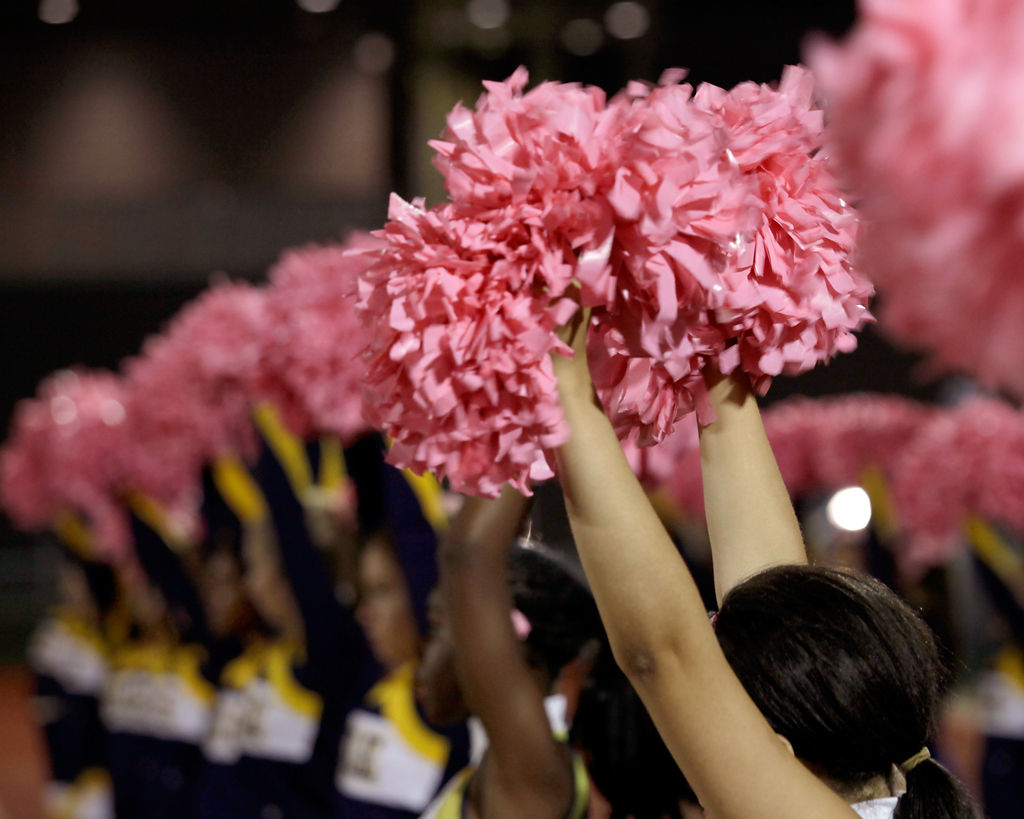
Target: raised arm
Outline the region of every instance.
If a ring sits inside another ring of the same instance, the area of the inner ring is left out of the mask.
[[[758,572],[775,565],[807,563],[806,552],[797,518],[763,427],[756,401],[745,376],[740,373],[724,376],[716,372],[708,377],[709,395],[717,418],[700,431],[701,464],[706,517],[712,552],[716,593],[719,604],[733,586]]]
[[[441,582],[449,614],[456,653],[456,665],[464,697],[471,712],[484,724],[489,740],[489,758],[482,772],[483,802],[490,806],[485,819],[490,819],[505,807],[505,816],[554,816],[569,809],[574,789],[569,752],[553,737],[545,712],[542,692],[526,663],[510,617],[513,605],[507,582],[508,550],[519,529],[527,505],[524,497],[508,486],[496,501],[467,498],[440,549]]]
[[[575,360],[553,357],[563,406],[572,433],[560,452],[559,473],[577,546],[617,660],[642,698],[662,736],[710,816],[720,819],[789,819],[794,816],[853,817],[852,810],[801,765],[777,737],[732,672],[715,638],[694,583],[625,459],[612,427],[595,399],[585,359],[585,321],[578,322],[570,339],[576,352]]]

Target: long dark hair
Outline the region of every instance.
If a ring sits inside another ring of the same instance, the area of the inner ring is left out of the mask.
[[[769,569],[736,586],[725,598],[716,621],[716,634],[730,665],[774,730],[791,741],[796,756],[850,797],[876,776],[890,780],[893,768],[918,754],[930,736],[946,673],[931,632],[918,615],[886,586],[868,577],[824,567],[787,566]],[[972,819],[974,812],[965,788],[936,761],[926,760],[907,772],[906,794],[900,798],[895,819]]]

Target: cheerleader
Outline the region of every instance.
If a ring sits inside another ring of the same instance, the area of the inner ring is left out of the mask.
[[[972,817],[974,812],[961,785],[930,757],[926,743],[938,701],[941,669],[934,641],[921,619],[880,582],[849,573],[807,566],[802,536],[760,421],[755,400],[741,376],[709,376],[709,391],[717,420],[701,431],[701,449],[705,496],[720,608],[713,626],[706,615],[693,580],[623,456],[617,437],[594,395],[584,345],[588,321],[579,316],[567,332],[575,352],[574,359],[553,356],[562,404],[572,437],[559,451],[559,472],[577,545],[618,661],[645,702],[661,734],[710,817],[732,817]]]
[[[360,524],[366,538],[358,562],[359,603],[355,612],[376,658],[384,670],[382,677],[348,716],[335,780],[339,795],[339,816],[381,819],[413,819],[421,814],[443,785],[468,762],[469,735],[462,716],[440,722],[429,718],[416,692],[420,658],[428,627],[428,597],[437,583],[435,527],[444,525],[440,486],[431,477],[417,478],[385,464],[380,437],[368,436],[346,451],[346,458],[358,491]]]
[[[113,653],[110,675],[101,701],[101,716],[107,732],[107,753],[118,819],[137,817],[177,817],[196,814],[197,784],[204,764],[200,745],[208,732],[215,690],[203,672],[211,641],[202,605],[189,571],[168,544],[171,539],[156,508],[137,498],[132,523],[138,568],[130,572],[125,568],[122,581],[132,614],[134,634]]]
[[[459,773],[423,815],[431,819],[447,819],[521,816],[578,819],[588,812],[589,784],[583,760],[569,748],[567,701],[551,691],[562,669],[579,655],[587,640],[596,636],[600,629],[589,593],[547,550],[518,548],[509,556],[509,546],[518,532],[527,504],[520,494],[507,486],[497,501],[468,498],[441,547],[442,588],[434,603],[435,637],[428,651],[428,685],[436,707],[453,700],[440,686],[446,661],[453,655],[459,686],[468,710],[478,721],[477,749],[471,766]]]
[[[338,602],[330,572],[313,541],[300,497],[313,485],[311,465],[301,443],[286,432],[271,412],[259,411],[256,419],[265,442],[254,479],[239,463],[228,469],[235,497],[247,496],[235,507],[244,520],[244,579],[248,595],[271,634],[223,667],[212,728],[203,746],[207,762],[201,784],[198,816],[221,819],[257,817],[331,817],[335,815],[334,776],[345,716],[358,704],[376,678],[376,667],[357,623]]]
[[[81,525],[69,518],[57,529],[63,551],[58,581],[62,603],[37,626],[26,652],[36,680],[36,703],[50,761],[51,778],[45,792],[46,815],[71,819],[112,819],[113,797],[104,753],[105,733],[99,714],[99,700],[108,677],[110,651],[118,639],[120,619],[116,581],[112,568],[91,558],[92,551]]]

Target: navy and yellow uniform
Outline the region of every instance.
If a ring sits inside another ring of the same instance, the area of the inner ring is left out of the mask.
[[[376,819],[399,819],[418,816],[450,778],[465,765],[468,758],[468,732],[464,724],[448,729],[437,729],[428,724],[415,699],[414,686],[415,664],[408,663],[375,685],[359,708],[348,716],[342,756],[336,775],[336,785],[341,796],[339,815],[346,817],[372,817]]]
[[[104,752],[104,731],[99,714],[99,698],[108,677],[107,644],[99,630],[71,609],[59,609],[38,624],[28,647],[28,660],[36,676],[36,703],[50,759],[51,779],[46,788],[45,799],[48,816],[72,819],[110,819],[113,815],[113,801]]]
[[[416,702],[414,687],[415,663],[407,663],[377,683],[347,720],[335,781],[339,796],[339,815],[356,819],[412,819],[418,817],[447,781],[468,762],[469,738],[465,723],[442,729],[430,725]],[[437,582],[436,554],[438,529],[445,524],[440,488],[433,476],[418,477],[385,464],[380,439],[366,439],[350,455],[361,500],[360,514],[367,530],[386,528],[406,582],[411,605],[421,635],[427,632],[427,598]]]
[[[202,675],[201,668],[205,653],[201,647],[170,642],[131,641],[116,651],[112,659],[111,672],[101,704],[101,715],[108,734],[107,746],[108,764],[114,787],[117,819],[176,817],[195,815],[196,786],[203,763],[200,744],[208,733],[215,690]]]
[[[117,819],[195,816],[198,780],[204,763],[200,746],[208,731],[216,691],[204,675],[211,642],[203,610],[191,578],[165,534],[159,508],[139,496],[132,499],[132,526],[136,555],[142,569],[164,598],[171,626],[162,637],[130,640],[118,647],[112,655],[110,676],[101,703],[101,716],[107,731],[107,759],[114,790]]]
[[[304,640],[302,646],[276,640],[250,646],[242,655],[226,665],[221,676],[212,731],[204,746],[207,763],[203,775],[197,816],[207,819],[307,819],[335,817],[334,775],[345,716],[358,704],[379,674],[359,627],[336,599],[330,572],[311,540],[298,494],[312,483],[310,463],[300,443],[288,435],[270,413],[258,412],[256,418],[266,443],[257,471],[258,485],[248,485],[244,472],[235,469],[234,493],[247,492],[255,495],[237,507],[248,506],[250,515],[269,515],[278,541],[280,563],[301,615]]]
[[[480,723],[473,719],[474,746],[472,755],[474,762],[458,773],[449,783],[422,815],[422,819],[467,819],[467,793],[469,785],[486,748],[486,735]],[[573,752],[572,763],[574,783],[573,798],[565,819],[583,819],[588,813],[590,784],[588,774],[582,759],[577,753]],[[568,740],[568,728],[565,717],[567,704],[563,696],[555,695],[545,698],[545,707],[554,736],[563,742]]]

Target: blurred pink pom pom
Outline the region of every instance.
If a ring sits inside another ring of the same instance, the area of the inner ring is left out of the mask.
[[[84,516],[100,548],[111,554],[123,554],[131,542],[125,512],[119,501],[121,482],[117,454],[124,447],[125,401],[122,381],[112,374],[64,370],[43,381],[35,399],[23,401],[17,408],[11,434],[2,457],[3,505],[17,525],[34,530],[54,525],[61,513],[70,512]]]
[[[552,249],[524,206],[495,210],[489,220],[460,217],[451,204],[424,211],[422,201],[409,204],[393,195],[386,230],[387,248],[360,280],[360,308],[375,329],[370,350],[366,408],[371,421],[394,440],[388,457],[396,465],[448,477],[456,491],[495,497],[505,481],[530,494],[529,481],[553,476],[549,455],[567,436],[549,353],[569,351],[554,333],[576,311],[576,302],[559,296],[569,288],[574,267],[559,247]]]
[[[337,435],[347,445],[371,428],[363,417],[362,383],[367,371],[362,351],[370,344],[371,328],[365,328],[356,311],[358,275],[375,260],[372,252],[381,248],[385,242],[363,233],[354,233],[344,244],[312,246],[287,251],[269,273],[271,285],[266,298],[265,358],[260,374],[260,390],[278,409],[286,423],[300,436],[325,432]]]
[[[892,492],[901,527],[907,539],[905,559],[913,567],[940,565],[963,546],[962,527],[968,515],[974,514],[992,522],[1009,526],[1019,532],[1024,530],[1024,416],[1012,406],[994,399],[973,399],[954,409],[936,414],[901,451],[894,466]]]
[[[197,495],[200,472],[203,464],[222,454],[255,455],[256,439],[250,420],[250,406],[258,391],[265,325],[265,292],[244,282],[216,284],[180,311],[160,335],[148,339],[140,356],[125,365],[130,449],[122,454],[128,487],[147,493],[172,508],[188,503],[187,497]]]
[[[860,484],[868,467],[879,468],[886,475],[892,475],[893,460],[905,445],[927,422],[934,410],[927,406],[901,397],[866,394],[852,394],[840,397],[816,399],[798,398],[775,405],[765,412],[764,421],[767,434],[778,459],[781,473],[791,494],[796,496]]]
[[[791,496],[795,498],[860,483],[867,468],[876,467],[889,476],[894,476],[901,451],[916,434],[929,423],[935,411],[926,405],[895,396],[854,394],[846,396],[820,399],[796,398],[772,406],[763,413],[764,425],[783,479]],[[700,477],[699,454],[688,454],[666,483],[666,490],[679,507],[693,514],[703,514],[703,501]]]
[[[860,0],[861,21],[840,45],[817,41],[807,54],[825,95],[837,160],[862,205],[866,220],[862,263],[882,295],[881,328],[897,342],[930,352],[935,368],[967,371],[985,384],[1002,386],[1024,397],[1024,370],[1019,363],[1024,344],[1024,278],[1020,274],[1020,260],[1024,255],[1024,133],[1020,89],[1024,76],[1024,6],[1012,0]]]

